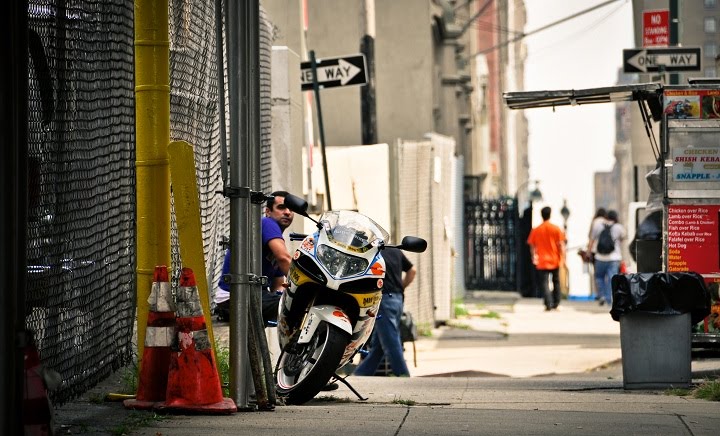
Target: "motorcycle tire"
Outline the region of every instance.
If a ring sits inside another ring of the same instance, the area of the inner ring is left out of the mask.
[[[281,355],[276,373],[276,388],[278,395],[284,398],[286,403],[298,405],[306,403],[318,394],[334,374],[341,359],[349,339],[348,334],[335,326],[324,321],[319,324],[312,338],[308,343],[296,346],[296,352],[285,352]]]

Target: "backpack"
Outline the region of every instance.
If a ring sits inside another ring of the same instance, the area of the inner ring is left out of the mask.
[[[606,224],[598,237],[597,248],[597,253],[602,254],[608,254],[613,252],[615,248],[615,241],[613,240],[611,232],[612,224],[608,225]]]

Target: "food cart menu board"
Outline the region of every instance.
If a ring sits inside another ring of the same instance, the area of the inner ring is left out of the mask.
[[[703,147],[690,146],[673,148],[672,152],[673,156],[673,180],[678,181],[698,182],[705,181],[716,181],[720,180],[720,148],[716,147]]]
[[[720,246],[719,242],[720,226],[720,205],[669,205],[668,210],[668,272],[681,271],[693,271],[706,276],[713,276],[720,273]]]

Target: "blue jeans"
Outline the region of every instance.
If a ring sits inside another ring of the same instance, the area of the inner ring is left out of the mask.
[[[619,273],[620,261],[604,261],[596,260],[594,264],[596,286],[598,295],[601,299],[610,304],[612,303],[612,293],[611,280],[613,276]]]
[[[386,356],[394,375],[399,376],[409,376],[409,371],[404,357],[399,327],[403,308],[403,298],[401,294],[395,293],[383,294],[372,337],[372,345],[369,353],[355,370],[353,375],[366,376],[374,376],[384,355]]]

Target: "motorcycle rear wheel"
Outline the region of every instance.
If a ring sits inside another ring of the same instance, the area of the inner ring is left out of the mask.
[[[335,326],[323,321],[319,325],[312,338],[307,344],[296,345],[288,344],[290,348],[295,348],[295,352],[284,352],[281,356],[276,373],[276,387],[278,395],[284,397],[287,404],[302,404],[312,399],[327,383],[334,374],[341,359],[349,339],[347,333]]]

